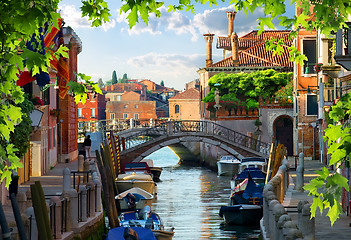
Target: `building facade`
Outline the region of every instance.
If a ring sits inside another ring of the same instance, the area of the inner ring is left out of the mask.
[[[198,90],[194,88],[191,88],[169,99],[169,118],[173,120],[200,120],[200,103],[199,99],[200,95]]]

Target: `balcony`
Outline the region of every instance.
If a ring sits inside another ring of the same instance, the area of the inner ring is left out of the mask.
[[[336,63],[342,66],[347,70],[350,71],[351,69],[351,22],[347,22],[346,24],[347,24],[349,28],[346,28],[337,30],[336,39],[336,53],[334,57]]]

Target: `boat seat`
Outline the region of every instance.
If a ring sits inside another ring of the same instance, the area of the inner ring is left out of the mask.
[[[136,212],[127,212],[123,214],[124,220],[133,220],[137,219],[137,215]]]
[[[145,228],[152,229],[153,229],[153,219],[149,217],[146,221],[145,226]]]

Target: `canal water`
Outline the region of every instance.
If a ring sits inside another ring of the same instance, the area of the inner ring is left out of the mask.
[[[174,226],[174,240],[220,239],[258,239],[260,231],[258,226],[226,226],[223,220],[218,214],[221,206],[227,205],[230,192],[230,177],[218,176],[216,172],[200,167],[183,166],[178,164],[179,159],[167,146],[150,155],[147,158],[153,159],[155,166],[164,168],[161,175],[161,182],[157,183],[158,192],[157,197],[153,204],[152,209],[159,214],[167,230]]]

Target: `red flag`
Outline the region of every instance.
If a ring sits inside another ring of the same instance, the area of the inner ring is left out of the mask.
[[[27,71],[20,71],[18,75],[19,78],[16,83],[18,87],[19,86],[23,86],[37,79],[35,78],[37,77],[30,75],[32,74]]]

